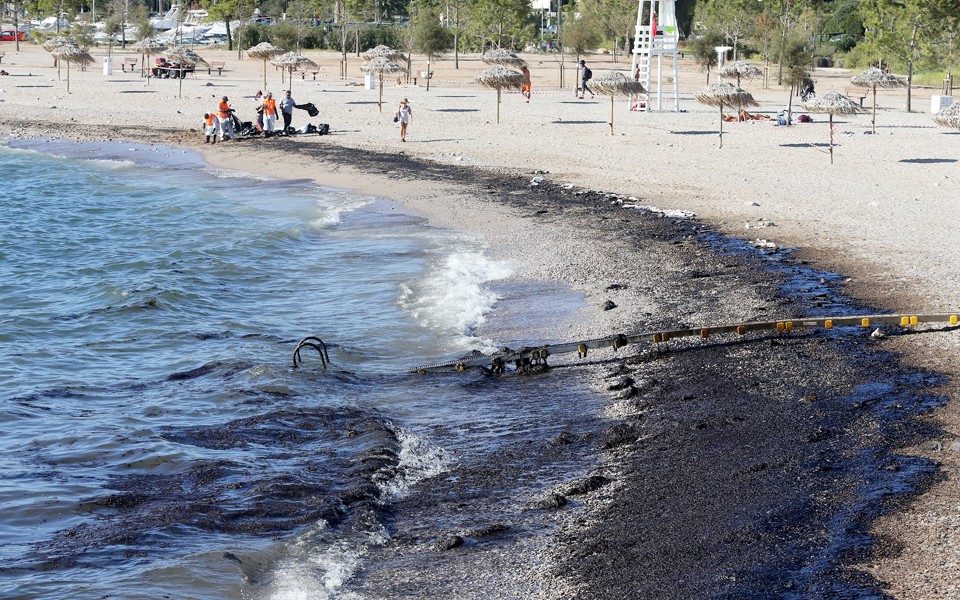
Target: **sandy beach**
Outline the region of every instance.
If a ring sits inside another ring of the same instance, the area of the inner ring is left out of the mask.
[[[476,55],[462,56],[457,70],[451,57],[433,64],[434,77],[428,92],[422,80],[402,87],[385,86],[382,112],[377,105],[378,91],[361,87],[360,58],[351,57],[346,81],[339,78],[339,54],[307,52],[320,69],[283,85],[280,71],[267,67],[268,89],[276,93],[289,87],[298,103],[314,102],[321,114],[311,119],[297,110],[293,125],[329,123],[331,135],[296,138],[311,151],[297,151],[286,138],[204,145],[200,121],[225,94],[243,121],[255,119],[253,94],[262,87],[262,63],[222,51],[198,51],[207,60],[227,63],[222,75],[204,70],[184,80],[182,97],[175,79],[150,79],[118,69],[123,57],[135,55],[118,51],[113,75],[104,75],[98,64],[84,71],[70,70],[70,94],[45,50],[28,46],[18,53],[4,43],[6,77],[0,77],[0,134],[91,140],[129,140],[198,149],[212,165],[285,178],[310,178],[321,184],[400,201],[438,225],[483,235],[494,255],[514,261],[522,278],[562,282],[585,295],[588,308],[570,335],[603,336],[640,321],[653,307],[639,291],[608,291],[610,279],[642,280],[654,269],[682,269],[680,264],[631,264],[621,258],[612,222],[609,244],[597,249],[563,223],[529,219],[521,210],[485,201],[483,190],[451,178],[416,176],[425,165],[464,167],[526,181],[540,176],[548,183],[619,195],[659,209],[692,211],[712,229],[747,240],[763,239],[796,250],[794,257],[850,278],[845,293],[868,305],[899,313],[960,311],[960,259],[953,224],[960,216],[960,174],[955,156],[960,132],[935,127],[928,114],[930,89],[914,88],[914,113],[906,113],[904,91],[879,93],[876,135],[870,135],[870,115],[836,119],[834,165],[827,154],[828,127],[825,115],[812,114],[813,123],[784,128],[768,122],[724,123],[723,148],[718,148],[718,110],[695,103],[693,95],[707,80],[689,58],[681,60],[680,111],[630,112],[625,99],[615,99],[612,135],[609,97],[577,99],[572,90],[573,60],[566,62],[567,89],[558,88],[559,65],[553,57],[524,56],[531,64],[533,96],[529,104],[517,93],[505,93],[496,124],[496,93],[471,82],[484,66]],[[863,565],[896,598],[948,598],[960,593],[960,574],[953,556],[960,541],[960,456],[957,390],[952,382],[939,390],[952,400],[929,417],[946,433],[939,450],[918,445],[902,451],[938,462],[943,477],[875,525],[874,532],[896,551]],[[902,354],[904,363],[956,377],[960,345],[955,328],[933,328],[922,335],[902,336],[885,341],[885,348]],[[787,90],[746,80],[742,84],[761,103],[758,112],[773,116],[787,104]],[[818,93],[847,89],[852,72],[821,68],[813,73]],[[399,98],[409,98],[414,117],[403,144],[393,118]],[[613,63],[609,56],[587,56],[596,77],[609,68],[628,70],[629,62]],[[726,322],[741,318],[740,307],[732,301],[706,316]],[[377,155],[377,166],[338,159],[332,149],[349,149],[349,156]],[[630,310],[602,311],[597,308],[609,298]],[[414,56],[413,71],[426,70],[426,60]]]

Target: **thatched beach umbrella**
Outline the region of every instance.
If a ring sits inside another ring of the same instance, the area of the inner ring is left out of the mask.
[[[873,94],[872,123],[872,133],[875,133],[876,99],[876,91],[877,87],[886,88],[897,88],[906,86],[904,81],[875,67],[872,67],[850,78],[852,84],[861,87],[872,88]]]
[[[183,47],[177,47],[167,50],[162,53],[164,57],[171,61],[178,63],[180,67],[179,88],[178,96],[182,96],[183,69],[184,65],[190,65],[195,67],[197,65],[210,66],[205,60],[190,49]]]
[[[57,36],[49,39],[41,45],[45,50],[52,54],[53,54],[54,50],[63,46],[75,46],[79,48],[75,42],[67,38],[61,36]],[[60,67],[59,60],[54,56],[55,60],[55,64],[58,68],[58,80],[60,77]]]
[[[955,103],[941,110],[932,117],[933,121],[941,126],[954,128],[960,130],[960,103]]]
[[[263,88],[265,91],[267,87],[266,80],[266,62],[275,58],[285,53],[284,49],[275,46],[268,42],[263,42],[248,49],[247,52],[248,56],[263,61]]]
[[[292,72],[302,66],[308,66],[317,67],[317,64],[313,61],[303,56],[296,52],[287,52],[287,53],[271,61],[272,64],[289,70],[292,88]]]
[[[516,68],[527,67],[527,62],[515,54],[501,48],[493,50],[482,55],[481,59],[484,63],[494,65],[502,65]]]
[[[831,163],[833,163],[833,134],[832,119],[834,115],[852,115],[864,113],[867,111],[856,102],[836,92],[831,91],[821,96],[814,97],[810,101],[802,103],[804,108],[812,112],[825,113],[829,114],[830,136],[830,155]]]
[[[67,93],[70,93],[69,87],[70,75],[70,64],[75,63],[81,65],[91,64],[95,62],[92,56],[75,45],[63,45],[54,49],[51,54],[60,61],[66,62],[68,67],[67,70]]]
[[[611,115],[610,126],[611,134],[613,134],[614,96],[619,95],[630,96],[645,93],[646,91],[643,85],[638,81],[628,77],[621,72],[610,70],[591,81],[592,88],[596,93],[610,96],[611,102]]]
[[[146,65],[146,57],[159,55],[167,50],[167,46],[161,42],[157,37],[148,37],[132,45],[131,48],[142,55],[142,75],[143,69]],[[149,85],[150,72],[150,68],[146,67],[147,84]]]
[[[523,74],[517,71],[512,70],[502,65],[495,65],[495,66],[481,72],[474,78],[477,82],[485,86],[497,89],[497,123],[499,123],[499,108],[501,92],[502,89],[521,89],[524,79]]]
[[[403,53],[384,45],[379,45],[363,53],[363,57],[369,61],[378,58],[384,58],[390,61],[396,62],[405,61],[406,57]]]
[[[732,106],[736,105],[741,108],[744,106],[759,106],[750,93],[732,84],[725,82],[718,82],[700,90],[695,95],[695,99],[699,102],[711,106],[717,106],[720,110],[720,133],[719,131],[720,142],[719,147],[722,148],[723,105]]]
[[[754,77],[763,75],[759,68],[744,61],[734,61],[725,65],[718,70],[718,74],[723,77],[736,77],[738,88],[740,85],[741,77]]]
[[[377,57],[363,63],[360,67],[361,71],[366,72],[373,72],[379,74],[379,94],[378,107],[382,113],[382,95],[384,74],[395,74],[406,73],[406,69],[386,58],[382,57]]]

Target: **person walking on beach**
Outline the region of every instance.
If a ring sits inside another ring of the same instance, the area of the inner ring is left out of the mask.
[[[399,121],[401,130],[400,132],[401,136],[401,141],[405,142],[406,129],[412,118],[412,108],[409,106],[407,98],[403,98],[398,108],[396,119]]]
[[[280,108],[281,108],[284,126],[283,127],[284,131],[286,131],[290,128],[292,120],[293,110],[296,103],[291,97],[291,93],[289,90],[285,92],[285,97],[280,102]]]
[[[264,131],[268,134],[274,133],[274,125],[276,121],[277,113],[276,101],[273,99],[272,93],[268,92],[264,98],[263,104],[264,122]]]
[[[220,134],[219,132],[220,141],[223,141],[225,134],[228,132],[232,140],[236,141],[237,138],[232,123],[232,117],[233,109],[230,108],[228,104],[228,98],[224,95],[218,106],[217,119],[218,119]]]
[[[520,68],[523,75],[523,80],[521,92],[524,97],[526,98],[526,102],[529,103],[531,96],[531,83],[530,72],[526,66]]]
[[[258,90],[256,94],[255,99],[257,118],[257,129],[261,132],[263,132],[263,95],[262,91]]]
[[[216,135],[218,127],[216,122],[216,118],[210,113],[204,113],[204,129],[206,138],[204,143],[210,143],[212,138],[213,143],[217,143]]]
[[[585,92],[589,92],[592,98],[594,97],[594,93],[588,88],[587,81],[592,78],[592,72],[586,65],[584,60],[580,60],[580,76],[581,80],[580,99],[584,99]]]

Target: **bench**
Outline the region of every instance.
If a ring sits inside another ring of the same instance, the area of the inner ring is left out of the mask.
[[[2,63],[2,59],[6,52],[0,51],[0,63]]]
[[[213,61],[209,63],[208,71],[208,75],[212,74],[211,73],[212,69],[218,69],[218,75],[222,75],[222,71],[225,67],[225,61]]]
[[[135,66],[137,62],[138,58],[124,58],[123,62],[121,66],[123,72],[126,72],[126,66],[130,65],[131,69],[130,73],[135,71]]]
[[[861,106],[863,106],[863,102],[867,95],[867,89],[865,88],[853,87],[855,88],[845,88],[844,95],[850,98],[855,98],[859,100]]]

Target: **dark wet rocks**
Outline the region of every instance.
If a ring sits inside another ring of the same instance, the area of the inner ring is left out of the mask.
[[[464,541],[462,537],[455,535],[447,536],[437,541],[434,546],[437,551],[448,551],[459,547],[463,545]]]
[[[627,376],[623,375],[616,378],[611,382],[607,386],[607,390],[612,391],[617,391],[625,389],[633,385],[635,380]]]
[[[562,493],[566,496],[579,495],[585,494],[596,490],[602,487],[612,480],[605,477],[597,475],[593,475],[576,481],[566,486],[562,489]]]
[[[485,538],[504,533],[510,530],[510,526],[502,523],[496,523],[467,532],[466,537],[477,539]]]
[[[538,510],[548,510],[560,508],[567,504],[567,499],[564,495],[553,493],[537,501],[533,502],[530,506],[531,509]]]
[[[637,431],[631,426],[626,424],[616,424],[605,429],[601,434],[599,443],[602,448],[609,449],[633,442],[637,439],[638,435]]]
[[[613,301],[609,300],[606,300],[601,307],[603,311],[608,311],[618,307],[617,306]]]

